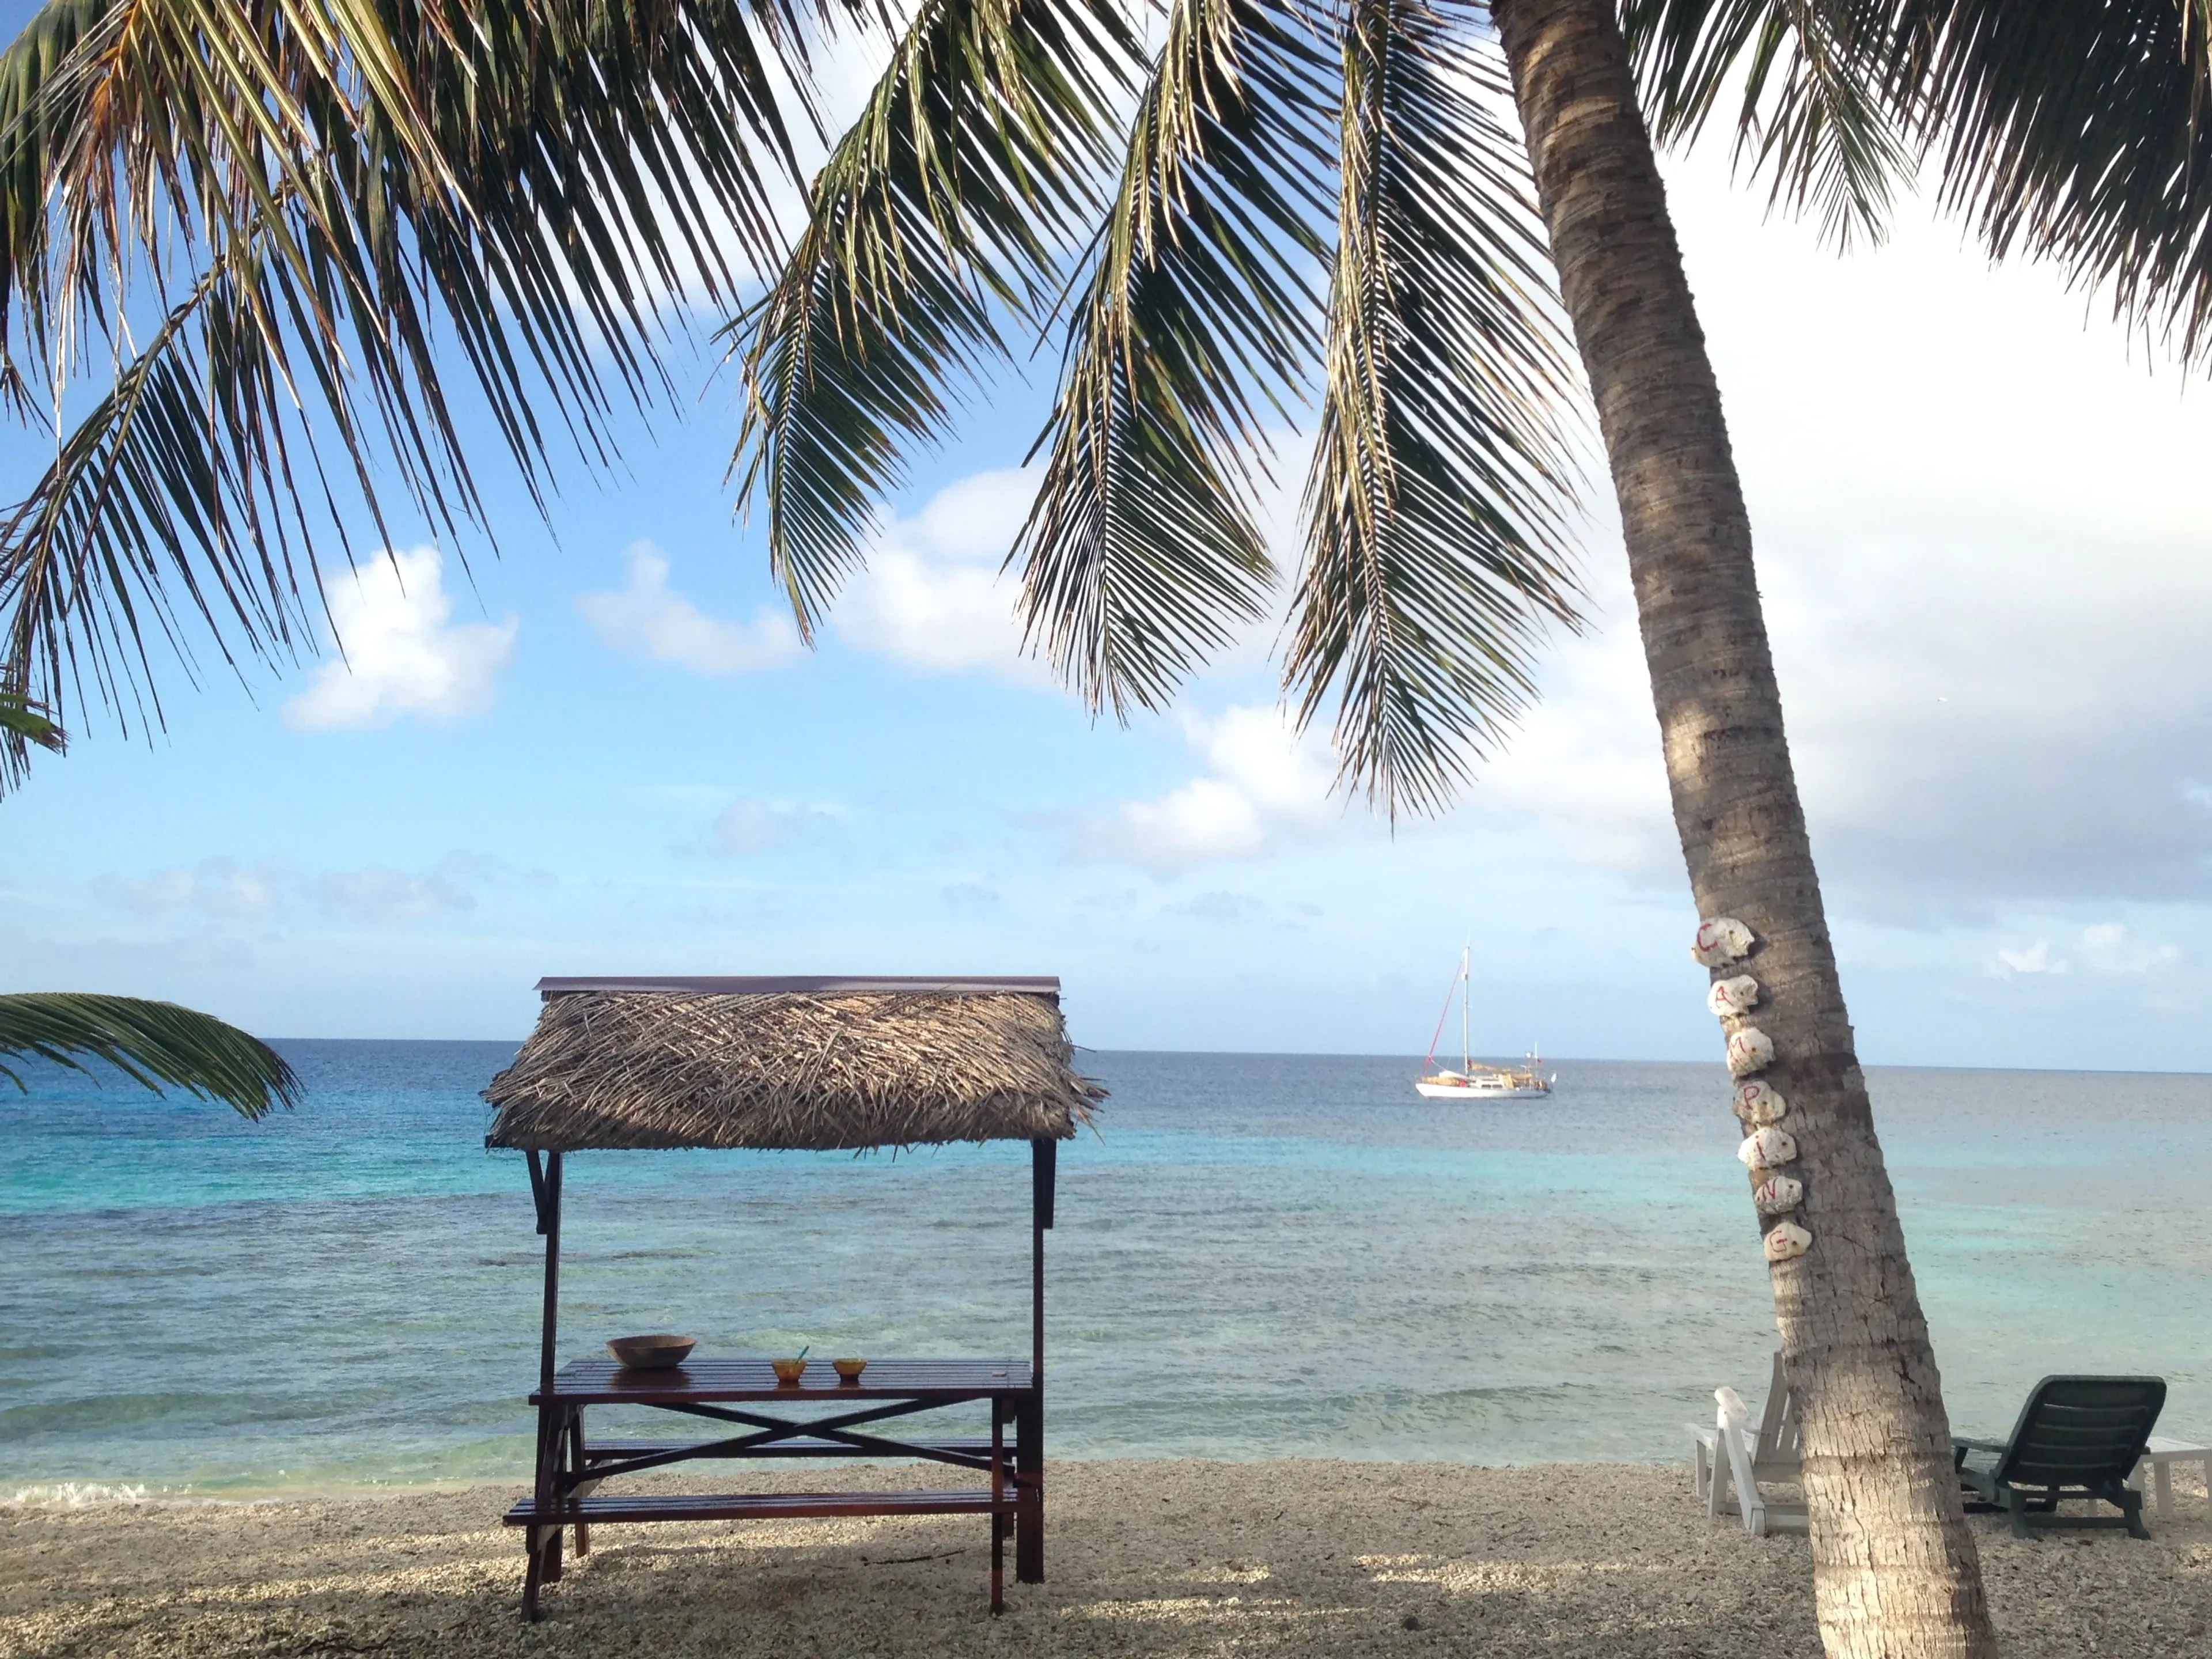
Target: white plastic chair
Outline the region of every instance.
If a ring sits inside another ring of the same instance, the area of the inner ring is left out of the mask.
[[[1706,1504],[1709,1519],[1740,1514],[1747,1530],[1759,1536],[1772,1531],[1804,1531],[1808,1525],[1804,1504],[1769,1500],[1762,1492],[1760,1482],[1795,1482],[1802,1477],[1800,1430],[1794,1400],[1784,1380],[1780,1355],[1776,1353],[1769,1390],[1757,1431],[1750,1428],[1748,1408],[1735,1390],[1723,1387],[1714,1391],[1718,1409],[1713,1428],[1692,1427],[1693,1490]]]

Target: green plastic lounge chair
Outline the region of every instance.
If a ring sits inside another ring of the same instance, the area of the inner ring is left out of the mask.
[[[2007,1442],[1954,1439],[1955,1466],[1969,1498],[2008,1514],[2014,1535],[2053,1528],[2125,1528],[2135,1538],[2150,1537],[2142,1520],[2142,1494],[2124,1484],[2141,1456],[2166,1399],[2166,1383],[2160,1377],[2054,1376],[2045,1377],[2033,1388]],[[2061,1516],[2057,1510],[2061,1499],[2097,1499],[2118,1508],[2120,1515]]]

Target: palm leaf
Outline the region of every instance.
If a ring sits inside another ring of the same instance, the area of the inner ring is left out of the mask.
[[[1881,45],[1887,39],[1888,0],[1624,0],[1622,23],[1638,67],[1641,99],[1656,139],[1662,143],[1694,141],[1717,106],[1735,98],[1736,157],[1753,173],[1769,175],[1772,204],[1817,217],[1826,236],[1844,246],[1858,234],[1881,235],[1899,179],[1909,174],[1912,159],[1899,113],[1888,98]]]
[[[2094,5],[2040,0],[1895,0],[1892,95],[1912,108],[1915,131],[1939,162],[1946,204],[1973,215],[1986,246],[1998,258],[2016,252],[2058,262],[2078,283],[2110,289],[2117,313],[2172,343],[2186,361],[2212,358],[2212,0],[2103,0]]]
[[[776,284],[728,330],[744,375],[748,410],[732,466],[743,499],[764,501],[771,563],[806,635],[854,562],[878,502],[902,481],[906,451],[947,432],[951,385],[1006,355],[999,319],[1010,313],[1031,318],[1054,297],[1062,248],[1097,212],[1097,176],[1109,163],[1115,100],[1125,96],[1141,53],[1113,0],[929,0],[915,16],[864,110],[815,179],[808,224]]]
[[[1304,10],[1275,0],[1172,0],[1153,74],[1136,112],[1120,179],[1073,313],[1055,409],[1038,447],[1049,448],[1041,489],[1019,542],[1027,633],[1093,709],[1160,707],[1194,663],[1227,641],[1231,624],[1258,617],[1273,570],[1255,514],[1255,483],[1247,455],[1266,450],[1268,421],[1302,392],[1314,360],[1326,235],[1334,67]]]
[[[59,711],[72,694],[125,706],[153,690],[152,642],[184,646],[179,617],[204,626],[224,657],[283,658],[321,603],[312,546],[326,535],[341,546],[356,496],[388,545],[387,506],[401,504],[447,537],[483,517],[465,437],[489,426],[543,505],[548,412],[588,459],[609,453],[611,410],[659,396],[668,293],[723,295],[779,254],[771,191],[797,173],[773,66],[805,84],[798,15],[781,0],[447,0],[426,7],[406,0],[53,0],[0,59],[0,385],[57,428],[54,460],[0,530],[8,684]],[[452,346],[482,414],[458,415],[438,352]],[[64,410],[91,386],[91,407],[72,422]]]
[[[142,1085],[159,1092],[163,1084],[183,1088],[196,1097],[226,1103],[249,1119],[259,1119],[276,1104],[295,1105],[301,1083],[287,1062],[266,1045],[219,1019],[172,1003],[89,994],[37,993],[0,995],[0,1055],[32,1055],[94,1076],[83,1058],[103,1060]],[[15,1071],[0,1063],[0,1074],[24,1087]]]
[[[1435,810],[1533,694],[1529,660],[1546,620],[1577,623],[1564,527],[1573,471],[1553,416],[1574,387],[1519,143],[1492,111],[1507,106],[1502,66],[1483,43],[1484,8],[1445,0],[1358,0],[1345,27],[1340,198],[1321,430],[1307,491],[1309,550],[1285,672],[1303,723],[1313,718],[1333,686],[1342,690],[1334,738],[1343,778],[1363,784],[1390,809]]]
[[[20,784],[28,769],[30,747],[34,744],[57,753],[65,750],[67,735],[52,721],[45,709],[16,693],[0,687],[0,793]]]

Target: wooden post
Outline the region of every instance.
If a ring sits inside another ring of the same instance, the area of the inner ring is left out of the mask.
[[[548,1153],[543,1178],[538,1176],[535,1151],[530,1154],[534,1194],[538,1205],[538,1228],[545,1239],[537,1455],[533,1493],[535,1511],[541,1516],[550,1511],[556,1498],[556,1475],[563,1426],[554,1395],[557,1339],[557,1317],[562,1156],[557,1152]],[[543,1583],[559,1579],[561,1572],[561,1528],[539,1525],[526,1528],[526,1567],[523,1613],[525,1622],[535,1622],[538,1616],[538,1589]]]
[[[544,1185],[544,1206],[539,1227],[545,1236],[545,1258],[541,1334],[540,1398],[550,1401],[556,1366],[557,1303],[559,1267],[561,1205],[563,1170],[562,1154],[556,1152],[548,1154]]]
[[[1016,1578],[1021,1583],[1043,1581],[1044,1234],[1054,1223],[1057,1141],[1048,1137],[1032,1139],[1032,1390],[1017,1425],[1016,1474],[1025,1501],[1018,1516],[1016,1539]]]

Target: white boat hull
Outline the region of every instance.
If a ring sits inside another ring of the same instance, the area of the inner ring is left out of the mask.
[[[1548,1083],[1505,1086],[1479,1086],[1464,1083],[1441,1083],[1421,1081],[1416,1084],[1417,1091],[1422,1097],[1436,1100],[1470,1101],[1541,1097],[1552,1092]]]

